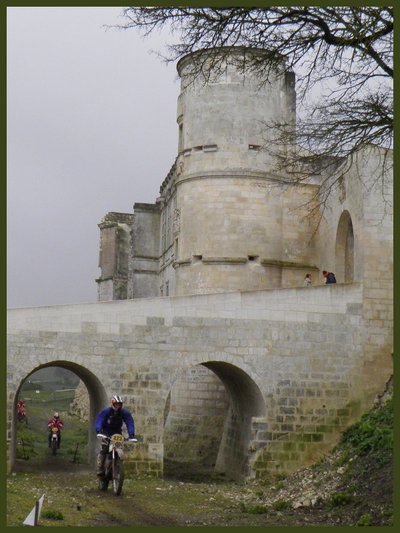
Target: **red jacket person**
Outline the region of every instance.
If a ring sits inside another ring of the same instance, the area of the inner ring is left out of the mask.
[[[64,425],[62,421],[59,417],[59,413],[55,412],[52,419],[50,419],[47,425],[49,429],[48,444],[49,447],[51,447],[51,441],[52,429],[55,427],[59,429],[58,436],[58,448],[60,447],[61,435],[61,430],[64,429]]]

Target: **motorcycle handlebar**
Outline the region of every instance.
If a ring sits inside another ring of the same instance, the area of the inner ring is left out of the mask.
[[[97,436],[99,438],[103,438],[109,440],[111,440],[111,437],[100,433],[98,433]],[[137,442],[139,441],[135,438],[127,438],[129,439],[125,439],[125,441],[132,442]]]

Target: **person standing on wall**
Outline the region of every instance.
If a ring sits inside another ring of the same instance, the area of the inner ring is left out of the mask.
[[[323,270],[323,276],[325,279],[325,284],[334,284],[336,283],[336,279],[334,273]]]

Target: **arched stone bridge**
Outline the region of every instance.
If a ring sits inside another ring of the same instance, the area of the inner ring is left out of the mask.
[[[86,385],[90,399],[90,419],[89,438],[92,464],[94,459],[94,439],[93,420],[99,410],[109,403],[110,394],[117,392],[124,396],[127,407],[133,410],[140,442],[132,453],[131,466],[139,471],[162,475],[164,455],[164,425],[173,386],[188,371],[201,365],[214,373],[223,383],[229,404],[218,446],[217,467],[234,477],[263,476],[266,471],[288,471],[314,460],[337,441],[339,432],[370,404],[375,394],[381,390],[392,371],[390,331],[382,327],[372,335],[368,315],[371,299],[367,306],[362,283],[340,285],[162,298],[154,298],[13,310],[9,312],[8,343],[8,430],[9,469],[15,464],[15,407],[21,385],[32,372],[47,366],[60,366],[75,372]],[[201,397],[195,381],[189,391],[201,413],[213,408],[206,396]]]

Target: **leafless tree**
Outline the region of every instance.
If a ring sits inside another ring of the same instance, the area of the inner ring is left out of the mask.
[[[119,28],[137,28],[147,35],[164,27],[170,28],[171,36],[178,35],[179,42],[167,44],[166,61],[175,61],[198,50],[209,51],[207,60],[221,58],[213,51],[235,46],[263,49],[265,54],[255,56],[254,61],[241,66],[256,73],[261,84],[267,83],[271,70],[285,74],[280,67],[284,61],[286,71],[296,71],[297,106],[298,112],[296,128],[290,127],[286,124],[273,124],[279,133],[275,141],[277,166],[295,180],[300,181],[315,174],[332,174],[332,169],[339,166],[363,146],[373,144],[386,150],[392,148],[393,130],[393,7],[385,6],[309,7],[224,8],[180,7],[129,7],[123,10],[124,23]],[[194,75],[202,73],[203,54],[194,54],[199,60]],[[330,181],[327,191],[333,186]]]

